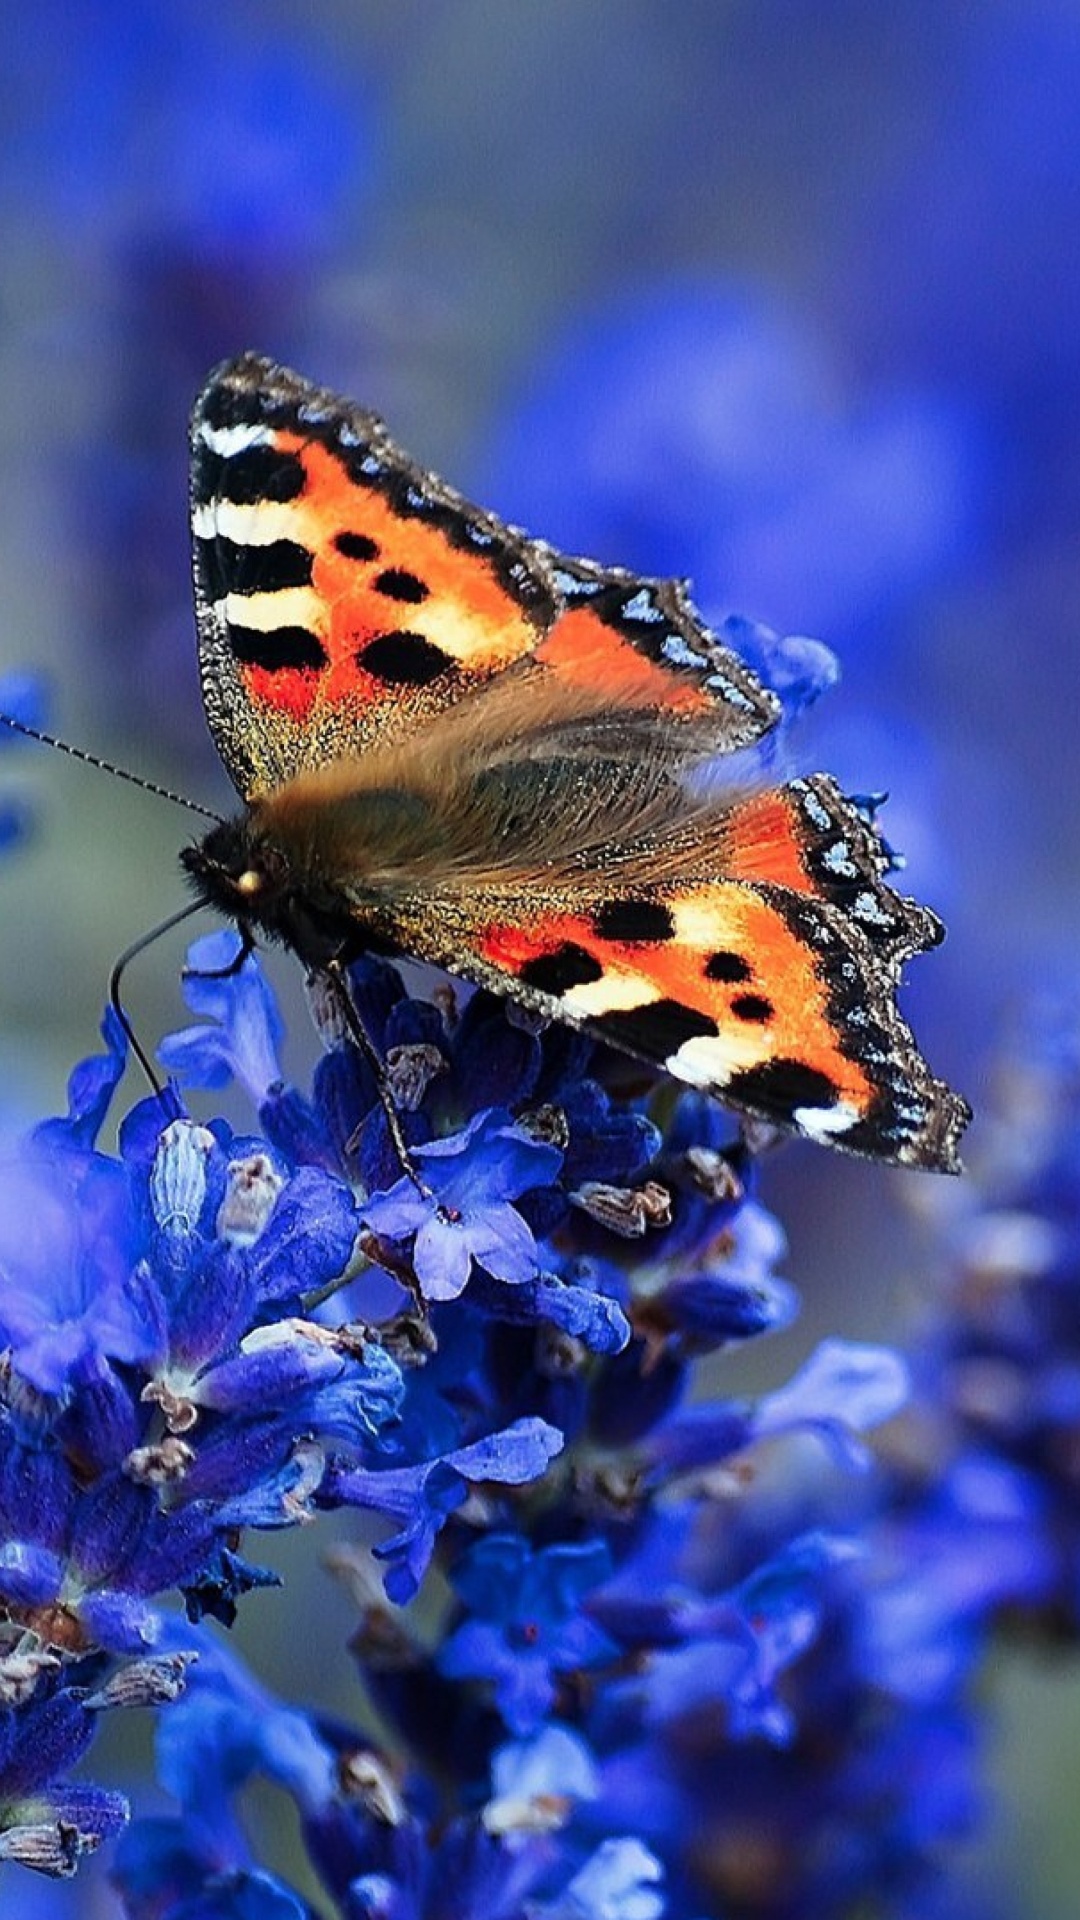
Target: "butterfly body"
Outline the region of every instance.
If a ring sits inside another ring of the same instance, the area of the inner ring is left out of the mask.
[[[412,954],[589,1032],[747,1112],[877,1157],[952,1168],[966,1105],[928,1071],[895,1004],[903,961],[942,936],[935,917],[887,885],[888,856],[877,833],[825,774],[769,788],[744,753],[774,726],[779,704],[743,661],[697,620],[682,588],[564,556],[473,507],[397,450],[375,417],[250,354],[219,369],[198,402],[193,421],[193,514],[201,670],[210,728],[247,809],[184,855],[194,885],[246,932],[280,939],[316,968],[371,948]]]

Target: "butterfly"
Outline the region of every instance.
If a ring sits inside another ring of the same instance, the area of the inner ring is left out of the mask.
[[[398,448],[376,416],[262,357],[246,353],[216,369],[194,407],[191,436],[192,522],[200,672],[209,730],[245,808],[181,856],[199,897],[234,918],[248,947],[259,936],[285,942],[310,969],[334,973],[366,949],[433,963],[553,1021],[566,1022],[750,1116],[877,1159],[953,1172],[969,1107],[927,1067],[895,1002],[903,962],[943,937],[937,917],[887,884],[890,856],[875,827],[826,773],[769,786],[747,776],[747,754],[779,720],[777,697],[698,617],[683,585],[568,556],[472,505]]]

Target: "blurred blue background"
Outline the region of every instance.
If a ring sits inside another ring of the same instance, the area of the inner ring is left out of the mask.
[[[949,921],[947,947],[915,966],[906,1003],[931,1059],[980,1105],[997,1029],[1028,994],[1069,978],[1078,935],[1080,658],[1080,13],[1072,0],[913,0],[894,10],[850,0],[354,0],[237,0],[211,9],[188,0],[39,0],[31,13],[2,0],[0,228],[0,667],[40,666],[51,677],[51,724],[70,739],[218,806],[230,800],[200,716],[187,559],[185,416],[212,363],[251,346],[379,409],[414,453],[490,505],[572,549],[653,572],[689,574],[710,617],[733,610],[831,643],[845,679],[803,728],[802,764],[829,766],[855,790],[890,789],[885,831],[908,855],[908,883]],[[189,828],[179,811],[55,757],[5,754],[0,791],[31,800],[33,839],[4,869],[0,1118],[8,1125],[58,1103],[67,1067],[92,1041],[108,970],[120,947],[181,901],[175,855]],[[880,1338],[933,1281],[909,1181],[809,1149],[792,1149],[766,1186],[792,1240],[788,1269],[807,1299],[803,1324],[761,1360],[775,1378],[818,1330]],[[1080,1896],[1071,1764],[1080,1736],[1080,1678],[1017,1660],[1002,1672],[996,1786],[1005,1807],[971,1874],[1012,1877],[1033,1920],[1075,1914]],[[148,1035],[181,1023],[172,946],[131,980],[132,1009]]]

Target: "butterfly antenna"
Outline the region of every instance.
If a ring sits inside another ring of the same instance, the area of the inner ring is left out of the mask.
[[[153,1065],[141,1044],[120,999],[120,983],[125,970],[134,959],[166,933],[201,910],[204,902],[194,901],[162,921],[130,945],[118,958],[110,972],[108,992],[111,1006],[130,1046],[157,1097],[163,1097],[164,1087]]]
[[[132,772],[0,711],[0,722],[10,730],[67,755],[215,822],[221,824],[221,815],[164,786]]]

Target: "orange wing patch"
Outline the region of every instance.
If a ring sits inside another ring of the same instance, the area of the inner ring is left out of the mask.
[[[239,362],[234,383],[209,387],[194,419],[192,474],[195,577],[203,684],[210,722],[231,775],[246,798],[269,791],[297,773],[407,735],[531,651],[556,616],[558,598],[518,535],[462,501],[394,449],[374,416],[319,406],[319,391],[289,378],[276,407],[247,378],[254,370]]]
[[[642,653],[587,606],[565,612],[537,649],[538,661],[556,671],[567,684],[589,690],[602,685],[620,704],[661,707],[670,712],[703,715],[711,711],[711,699],[699,680],[674,678],[663,666]]]
[[[724,879],[602,901],[588,912],[538,913],[483,929],[475,948],[489,985],[499,985],[485,970],[513,977],[516,993],[554,1017],[580,1024],[600,1038],[751,1114],[851,1148],[928,1166],[956,1166],[956,1143],[969,1115],[965,1102],[929,1072],[862,935],[833,904],[804,891]],[[771,806],[784,794],[761,796]]]
[[[289,433],[275,434],[275,450],[298,458],[306,479],[296,510],[297,534],[311,555],[311,587],[294,590],[303,598],[267,608],[286,624],[293,613],[319,639],[326,666],[281,672],[256,664],[250,669],[253,694],[305,721],[316,703],[337,706],[354,703],[368,716],[384,701],[405,707],[423,697],[421,690],[449,677],[480,682],[534,648],[538,630],[521,603],[510,596],[491,564],[478,554],[467,563],[439,527],[403,515],[393,501],[374,487],[361,487],[334,451]],[[227,612],[242,618],[249,610],[242,596],[229,596]]]
[[[738,656],[702,624],[680,582],[643,579],[624,570],[566,558],[537,542],[537,551],[547,559],[564,607],[560,618],[535,651],[538,663],[568,685],[594,692],[601,688],[615,706],[661,711],[669,718],[706,720],[709,724],[708,748],[714,753],[734,750],[758,740],[778,719],[780,705]]]
[[[798,826],[798,817],[787,789],[771,789],[754,795],[731,812],[725,823],[728,856],[726,864],[732,878],[761,881],[803,892],[816,891],[805,857],[805,845]]]
[[[664,900],[613,902],[590,915],[539,916],[516,926],[494,926],[485,931],[479,950],[483,959],[531,987],[556,994],[562,1015],[592,1026],[603,1038],[647,1059],[690,1084],[719,1093],[738,1076],[760,1070],[779,1057],[794,1061],[829,1083],[829,1105],[847,1108],[852,1119],[869,1111],[875,1089],[863,1067],[842,1052],[830,1013],[828,984],[814,971],[813,958],[775,904],[752,887],[725,881],[689,888]],[[649,939],[619,939],[619,930],[633,931],[635,910]]]

